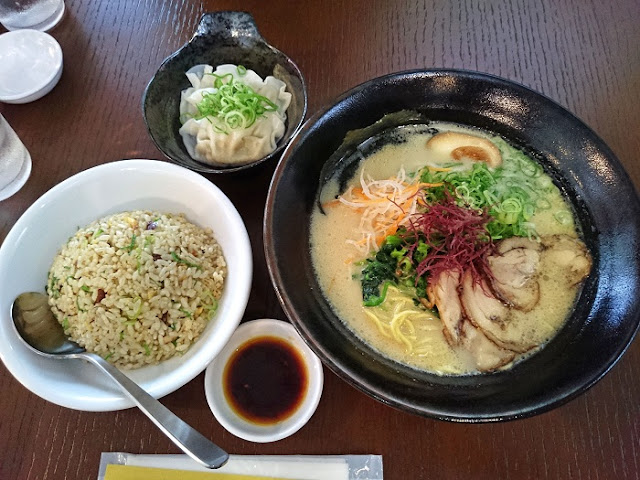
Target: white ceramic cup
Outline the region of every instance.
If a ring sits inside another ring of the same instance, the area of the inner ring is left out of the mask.
[[[57,24],[63,16],[65,8],[64,0],[0,0],[0,23],[5,26],[7,30],[32,29],[43,31],[47,31]]]

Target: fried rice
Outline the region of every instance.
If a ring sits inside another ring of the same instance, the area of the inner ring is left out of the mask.
[[[210,230],[201,228],[187,221],[184,216],[147,211],[130,211],[104,217],[77,231],[55,257],[48,278],[47,290],[51,309],[69,337],[89,351],[98,354],[120,368],[131,369],[160,362],[187,351],[214,316],[222,291],[227,270],[222,251]]]

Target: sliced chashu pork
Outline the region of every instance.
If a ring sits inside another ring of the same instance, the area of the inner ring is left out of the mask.
[[[519,248],[523,248],[530,249],[534,250],[538,252],[542,251],[543,247],[539,242],[530,239],[526,237],[512,237],[501,240],[496,243],[495,250],[498,254],[503,254],[511,250]]]
[[[436,282],[430,285],[429,290],[429,295],[437,307],[443,326],[443,333],[449,344],[456,345],[460,343],[460,331],[463,318],[463,313],[458,290],[460,282],[460,273],[455,270],[448,270],[439,274]]]
[[[509,308],[493,295],[485,279],[481,277],[475,281],[470,271],[466,271],[462,278],[462,292],[460,297],[464,313],[469,320],[477,327],[492,341],[500,347],[517,352],[524,353],[537,345],[525,337],[518,328],[514,328],[511,322],[511,313]]]
[[[479,371],[491,371],[499,368],[511,362],[515,357],[515,352],[501,348],[483,334],[481,330],[476,327],[469,321],[465,319],[461,324],[460,332],[461,340],[461,344],[466,350],[470,352]]]
[[[561,267],[566,276],[566,280],[569,286],[576,285],[582,281],[589,275],[592,264],[592,259],[585,245],[579,239],[571,237],[567,235],[559,234],[561,235],[553,235],[542,238],[542,243],[545,248],[544,254],[546,261]]]
[[[532,310],[538,303],[540,296],[540,288],[536,276],[540,260],[541,245],[537,242],[522,237],[514,237],[500,241],[497,245],[495,254],[486,257],[491,275],[491,285],[495,294],[506,303],[518,309],[526,312]]]
[[[454,269],[440,274],[436,282],[429,287],[429,294],[438,309],[443,326],[444,336],[451,345],[459,345],[471,353],[479,371],[488,371],[496,369],[510,362],[516,354],[512,351],[503,349],[490,340],[476,327],[468,320],[464,316],[459,294],[460,278],[460,273]]]

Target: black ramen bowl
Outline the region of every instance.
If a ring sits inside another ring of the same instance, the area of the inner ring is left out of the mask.
[[[640,201],[631,181],[609,148],[581,121],[553,101],[525,87],[497,77],[466,71],[433,70],[404,72],[373,79],[345,93],[334,105],[313,116],[292,140],[277,167],[268,196],[264,225],[265,251],[270,274],[286,314],[314,351],[332,371],[370,396],[386,404],[420,415],[461,422],[488,422],[521,418],[544,412],[579,395],[605,375],[625,351],[639,327],[640,304],[632,293],[640,289]],[[319,188],[337,169],[350,170],[342,164],[366,139],[383,138],[385,130],[405,124],[427,123],[431,121],[447,121],[481,128],[500,135],[538,160],[572,204],[585,241],[593,256],[594,264],[572,314],[562,329],[544,348],[507,370],[475,375],[442,376],[410,368],[385,357],[355,336],[335,314],[315,278],[309,249],[310,217],[317,205]],[[626,214],[619,214],[623,204]]]
[[[302,123],[307,110],[307,96],[304,78],[296,64],[287,56],[272,46],[261,36],[251,15],[244,12],[212,12],[203,15],[196,32],[190,41],[165,60],[147,86],[142,99],[143,116],[152,141],[166,157],[176,163],[196,171],[210,173],[227,173],[245,169],[278,156]],[[181,91],[191,86],[185,74],[192,66],[208,63],[214,67],[224,64],[242,65],[254,71],[263,78],[272,75],[285,83],[292,98],[288,109],[284,136],[280,139],[274,152],[254,162],[235,166],[215,166],[197,161],[188,154],[179,131],[181,126],[179,112]]]

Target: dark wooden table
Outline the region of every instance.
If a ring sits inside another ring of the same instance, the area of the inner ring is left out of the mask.
[[[252,13],[264,38],[295,59],[308,81],[310,114],[347,89],[375,76],[406,69],[438,67],[464,68],[500,75],[544,93],[580,117],[604,139],[623,163],[636,186],[640,186],[640,5],[638,0],[392,1],[272,1],[120,0],[98,1],[67,0],[67,15],[52,32],[64,51],[64,73],[58,86],[45,98],[27,105],[0,105],[0,110],[31,151],[34,172],[23,190],[0,204],[0,239],[4,239],[17,218],[45,191],[75,173],[95,165],[125,158],[163,158],[147,135],[141,112],[141,93],[163,59],[190,38],[203,11],[243,9]],[[225,431],[211,415],[204,397],[202,375],[162,400],[165,405],[233,454],[331,454],[368,453],[383,454],[386,479],[524,479],[553,478],[610,479],[640,477],[640,344],[637,339],[610,373],[586,393],[562,407],[534,418],[499,424],[462,425],[421,418],[392,409],[360,393],[327,370],[323,398],[313,419],[293,437],[269,445],[244,442]],[[58,407],[28,392],[0,365],[0,479],[96,479],[100,452],[175,453],[179,452],[137,409],[106,413],[85,413]],[[275,166],[273,162],[242,174],[208,177],[230,197],[245,220],[254,249],[255,278],[245,320],[263,317],[284,318],[267,273],[262,244],[261,222],[268,185]]]

